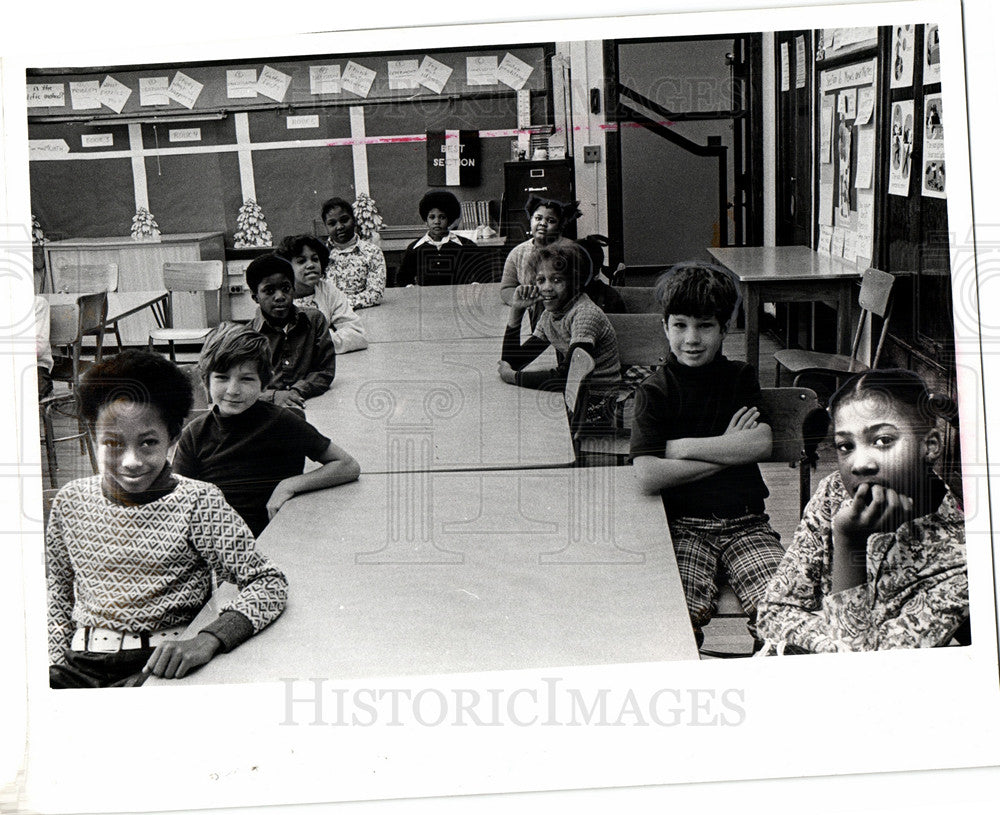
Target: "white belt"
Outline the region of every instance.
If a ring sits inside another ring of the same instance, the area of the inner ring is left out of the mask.
[[[151,633],[131,634],[98,627],[85,627],[76,629],[71,642],[71,650],[107,653],[153,647],[164,641],[178,639],[182,636],[187,627],[181,625]]]

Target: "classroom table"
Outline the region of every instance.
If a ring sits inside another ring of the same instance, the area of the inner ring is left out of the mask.
[[[856,285],[863,270],[855,263],[819,253],[806,246],[781,246],[777,247],[709,247],[708,251],[716,260],[734,273],[741,282],[746,321],[745,344],[747,362],[759,369],[759,313],[762,302],[828,302],[835,306],[837,313],[837,333],[836,348],[841,354],[849,351],[850,322],[853,302],[856,298]]]
[[[257,545],[286,573],[290,588],[286,612],[264,631],[181,680],[148,680],[146,684],[214,684],[322,677],[332,680],[677,660],[698,658],[660,497],[640,495],[629,467],[421,474],[414,479],[390,475],[363,475],[359,482],[300,496],[287,503],[263,533]],[[187,630],[192,636],[213,618],[220,603],[210,603]]]
[[[499,337],[451,342],[375,342],[365,350],[338,356],[336,376],[329,391],[306,402],[306,420],[358,459],[363,472],[409,472],[423,470],[500,469],[570,465],[575,459],[562,392],[544,392],[503,384],[497,371],[502,341]],[[537,364],[555,365],[554,355],[549,350]]]
[[[387,288],[380,305],[359,310],[369,343],[409,341],[449,341],[493,337],[499,342],[504,333],[509,308],[500,301],[499,283],[444,286],[415,286],[399,288]]]

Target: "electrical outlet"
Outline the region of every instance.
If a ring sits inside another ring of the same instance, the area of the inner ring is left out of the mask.
[[[584,146],[584,163],[599,163],[601,160],[601,147],[598,145],[594,145],[590,146]]]
[[[246,290],[244,286],[240,284],[234,284],[229,286],[229,293],[233,295],[237,295],[242,293]]]

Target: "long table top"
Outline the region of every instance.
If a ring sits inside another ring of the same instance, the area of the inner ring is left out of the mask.
[[[575,460],[562,394],[520,388],[501,382],[497,372],[502,340],[498,337],[457,342],[408,342],[374,343],[364,351],[338,356],[336,377],[330,391],[306,402],[306,417],[315,427],[353,455],[366,473],[458,469],[499,469],[567,465]]]
[[[212,684],[318,677],[337,679],[698,659],[660,497],[639,495],[630,468],[578,468],[551,470],[363,476],[358,483],[296,497],[283,508],[261,536],[259,546],[285,571],[290,587],[287,609],[269,628],[177,683]],[[215,616],[210,608],[188,630],[193,634]]]
[[[742,282],[772,282],[817,279],[859,278],[863,270],[855,263],[844,259],[822,254],[806,246],[782,246],[778,247],[709,247],[708,251],[715,259],[736,274]]]
[[[499,343],[503,335],[509,308],[501,303],[498,283],[447,286],[416,286],[386,289],[381,305],[363,309],[358,312],[363,322],[370,343],[413,341],[446,341],[479,338],[496,338]]]

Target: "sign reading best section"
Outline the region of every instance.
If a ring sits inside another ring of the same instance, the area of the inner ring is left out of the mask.
[[[427,149],[427,186],[479,186],[481,174],[481,148],[478,130],[446,130],[444,131],[428,131],[426,139]]]

